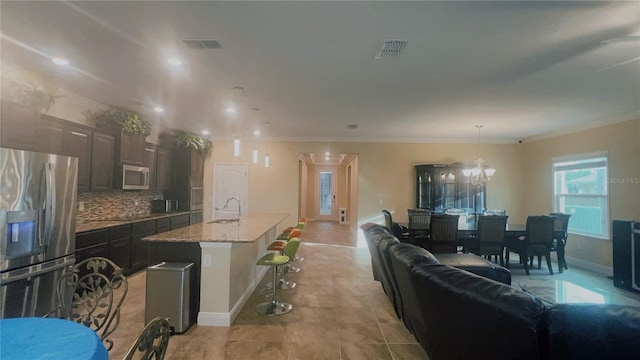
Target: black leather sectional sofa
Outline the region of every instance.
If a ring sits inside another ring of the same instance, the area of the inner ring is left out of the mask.
[[[401,243],[383,226],[366,223],[363,227],[371,255],[374,277],[380,281],[398,316],[433,360],[482,359],[640,359],[640,308],[620,305],[589,305],[547,304],[531,294],[510,286],[508,270],[470,254],[433,254],[411,244]]]

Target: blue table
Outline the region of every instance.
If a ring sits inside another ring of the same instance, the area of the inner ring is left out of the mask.
[[[101,340],[93,330],[78,323],[66,320],[49,318],[12,318],[0,320],[0,359],[19,359],[23,360],[34,359],[66,360],[70,359],[85,360],[108,360],[108,353]]]

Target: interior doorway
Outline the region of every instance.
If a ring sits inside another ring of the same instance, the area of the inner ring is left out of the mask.
[[[345,223],[357,223],[358,188],[358,176],[357,170],[358,154],[301,153],[299,159],[299,216],[314,220],[327,220]]]

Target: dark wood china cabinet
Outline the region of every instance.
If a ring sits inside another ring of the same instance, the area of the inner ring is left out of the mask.
[[[415,166],[416,170],[416,208],[421,209],[426,209],[437,212],[443,212],[449,209],[462,209],[469,213],[481,213],[486,207],[486,189],[484,185],[480,186],[476,186],[470,183],[467,177],[465,177],[462,171],[465,167],[462,163],[454,163],[449,165],[445,164],[428,164]]]

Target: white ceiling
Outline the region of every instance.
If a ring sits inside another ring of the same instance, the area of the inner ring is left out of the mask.
[[[483,124],[482,142],[514,142],[601,123],[637,118],[640,110],[640,40],[629,36],[640,36],[640,2],[547,1],[537,2],[507,1],[492,2],[412,1],[273,2],[153,1],[1,2],[2,61],[15,62],[57,79],[61,88],[101,103],[120,105],[152,116],[149,108],[158,103],[168,110],[158,120],[162,126],[193,131],[210,130],[213,136],[250,135],[257,126],[269,138],[328,141],[477,141],[477,124]],[[398,39],[409,41],[400,57],[374,60],[383,40]],[[193,50],[182,43],[182,39],[218,39],[223,49]],[[73,66],[62,70],[47,59],[55,54],[66,56]],[[184,66],[173,70],[164,61],[170,54],[181,58]],[[236,102],[241,108],[234,118],[223,112],[228,102]],[[236,85],[245,88],[242,92],[232,91]],[[357,129],[346,129],[349,124],[358,124]]]

